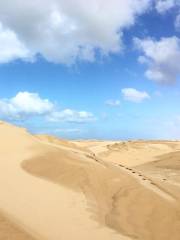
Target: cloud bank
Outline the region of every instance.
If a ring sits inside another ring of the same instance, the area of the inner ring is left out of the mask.
[[[40,55],[48,61],[56,63],[71,64],[78,60],[95,61],[97,50],[102,56],[121,51],[122,47],[122,40],[123,30],[134,24],[137,16],[145,12],[149,6],[152,0],[113,0],[109,1],[97,0],[86,1],[82,0],[71,0],[67,1],[63,0],[38,0],[34,1],[14,0],[0,0],[0,45],[4,47],[0,53],[0,63],[4,63],[19,59],[30,61],[35,60],[36,56]]]
[[[4,119],[13,120],[25,120],[34,117],[38,117],[43,116],[47,121],[52,122],[65,122],[84,123],[94,121],[95,119],[94,115],[92,113],[84,111],[77,111],[69,109],[61,110],[57,109],[57,105],[56,107],[52,102],[47,99],[43,99],[36,93],[23,92],[19,92],[15,97],[8,99],[0,99],[0,118]]]
[[[59,122],[63,121],[67,122],[82,123],[94,121],[96,120],[93,114],[89,112],[83,111],[77,111],[69,109],[66,109],[62,111],[54,111],[49,115],[47,116],[47,120],[51,122]]]

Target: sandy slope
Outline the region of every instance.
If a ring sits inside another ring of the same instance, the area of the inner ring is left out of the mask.
[[[179,203],[180,197],[180,151],[175,151],[170,153],[157,156],[156,160],[140,165],[136,167],[137,170],[143,172],[148,176],[154,179],[159,186],[165,191],[168,192],[176,198]]]
[[[156,157],[160,156],[167,153],[172,153],[172,152],[180,150],[180,142],[176,141],[126,141],[116,142],[108,141],[110,142],[104,141],[99,142],[93,141],[86,141],[85,143],[80,141],[76,141],[74,142],[80,146],[82,145],[87,149],[88,149],[92,151],[101,158],[105,160],[107,160],[111,162],[124,164],[127,166],[134,166],[142,164],[156,160]]]
[[[1,140],[0,145],[0,167],[1,171],[0,178],[0,187],[1,191],[0,200],[0,208],[1,208],[15,219],[37,239],[53,239],[51,240],[61,239],[128,239],[120,235],[105,226],[100,226],[95,220],[91,219],[91,213],[87,209],[87,202],[83,192],[81,193],[65,188],[61,185],[54,184],[39,178],[34,177],[23,170],[21,166],[23,160],[45,156],[53,160],[53,154],[57,154],[58,150],[59,159],[66,159],[67,161],[71,158],[78,161],[78,155],[61,149],[57,150],[57,147],[42,143],[34,137],[27,133],[24,129],[20,129],[7,124],[0,124],[0,131]],[[55,173],[57,167],[53,165]],[[14,236],[14,239],[19,239]]]
[[[0,215],[0,240],[4,240],[8,239],[9,240],[13,239],[24,240],[33,240],[35,239],[20,226],[19,227],[17,223],[14,223],[10,217],[5,216],[5,214],[1,212]]]
[[[3,122],[0,126],[0,187],[1,191],[0,198],[0,208],[9,215],[12,219],[18,223],[19,231],[23,231],[31,234],[35,239],[56,240],[86,239],[121,240],[131,239],[150,240],[179,240],[180,230],[180,211],[178,194],[174,194],[173,188],[169,191],[158,183],[157,178],[146,171],[144,165],[132,169],[126,166],[140,165],[144,161],[141,156],[139,163],[136,158],[133,164],[132,153],[136,151],[138,156],[143,151],[145,155],[148,151],[143,150],[136,142],[133,146],[128,146],[128,151],[132,154],[127,155],[126,163],[132,162],[126,165],[119,159],[110,159],[116,151],[121,157],[121,153],[125,152],[126,146],[122,147],[122,143],[88,141],[84,142],[78,141],[68,142],[45,136],[32,136],[26,130],[15,127]],[[144,143],[144,146],[150,145],[154,149],[154,144],[160,144],[156,146],[156,153],[166,153],[178,150],[178,143],[172,147],[170,143]],[[154,161],[155,153],[155,149],[148,156],[148,162]],[[2,240],[11,239],[20,240],[28,237],[20,238],[13,234],[13,237],[3,237]]]

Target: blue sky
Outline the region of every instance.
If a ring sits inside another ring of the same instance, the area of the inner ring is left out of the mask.
[[[21,1],[13,0],[10,7],[7,0],[0,3],[0,119],[8,121],[25,127],[34,133],[46,133],[56,135],[64,138],[97,139],[169,139],[180,138],[180,85],[179,81],[180,69],[179,63],[180,59],[180,0],[164,0],[150,1],[136,0],[126,2],[114,0],[110,3],[106,1],[97,0],[84,5],[82,0],[78,0],[75,10],[73,0],[67,3],[63,0],[54,0],[53,10],[48,10],[52,7],[48,0],[44,3],[40,0],[31,4]]]

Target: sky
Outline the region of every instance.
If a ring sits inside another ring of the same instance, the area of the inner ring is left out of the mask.
[[[0,119],[15,124],[25,127],[31,132],[37,134],[49,134],[68,139],[110,139],[114,140],[129,139],[180,139],[180,0],[93,0],[89,2],[82,0],[34,0],[30,1],[18,0],[0,0]]]

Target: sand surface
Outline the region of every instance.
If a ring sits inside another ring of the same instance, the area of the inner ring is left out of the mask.
[[[98,141],[68,141],[45,135],[33,136],[24,129],[0,122],[0,210],[0,240],[10,239],[15,240],[33,239],[46,240],[82,240],[87,239],[102,240],[126,240],[130,239],[149,240],[179,240],[180,230],[180,142],[176,141],[132,141],[128,142]]]

